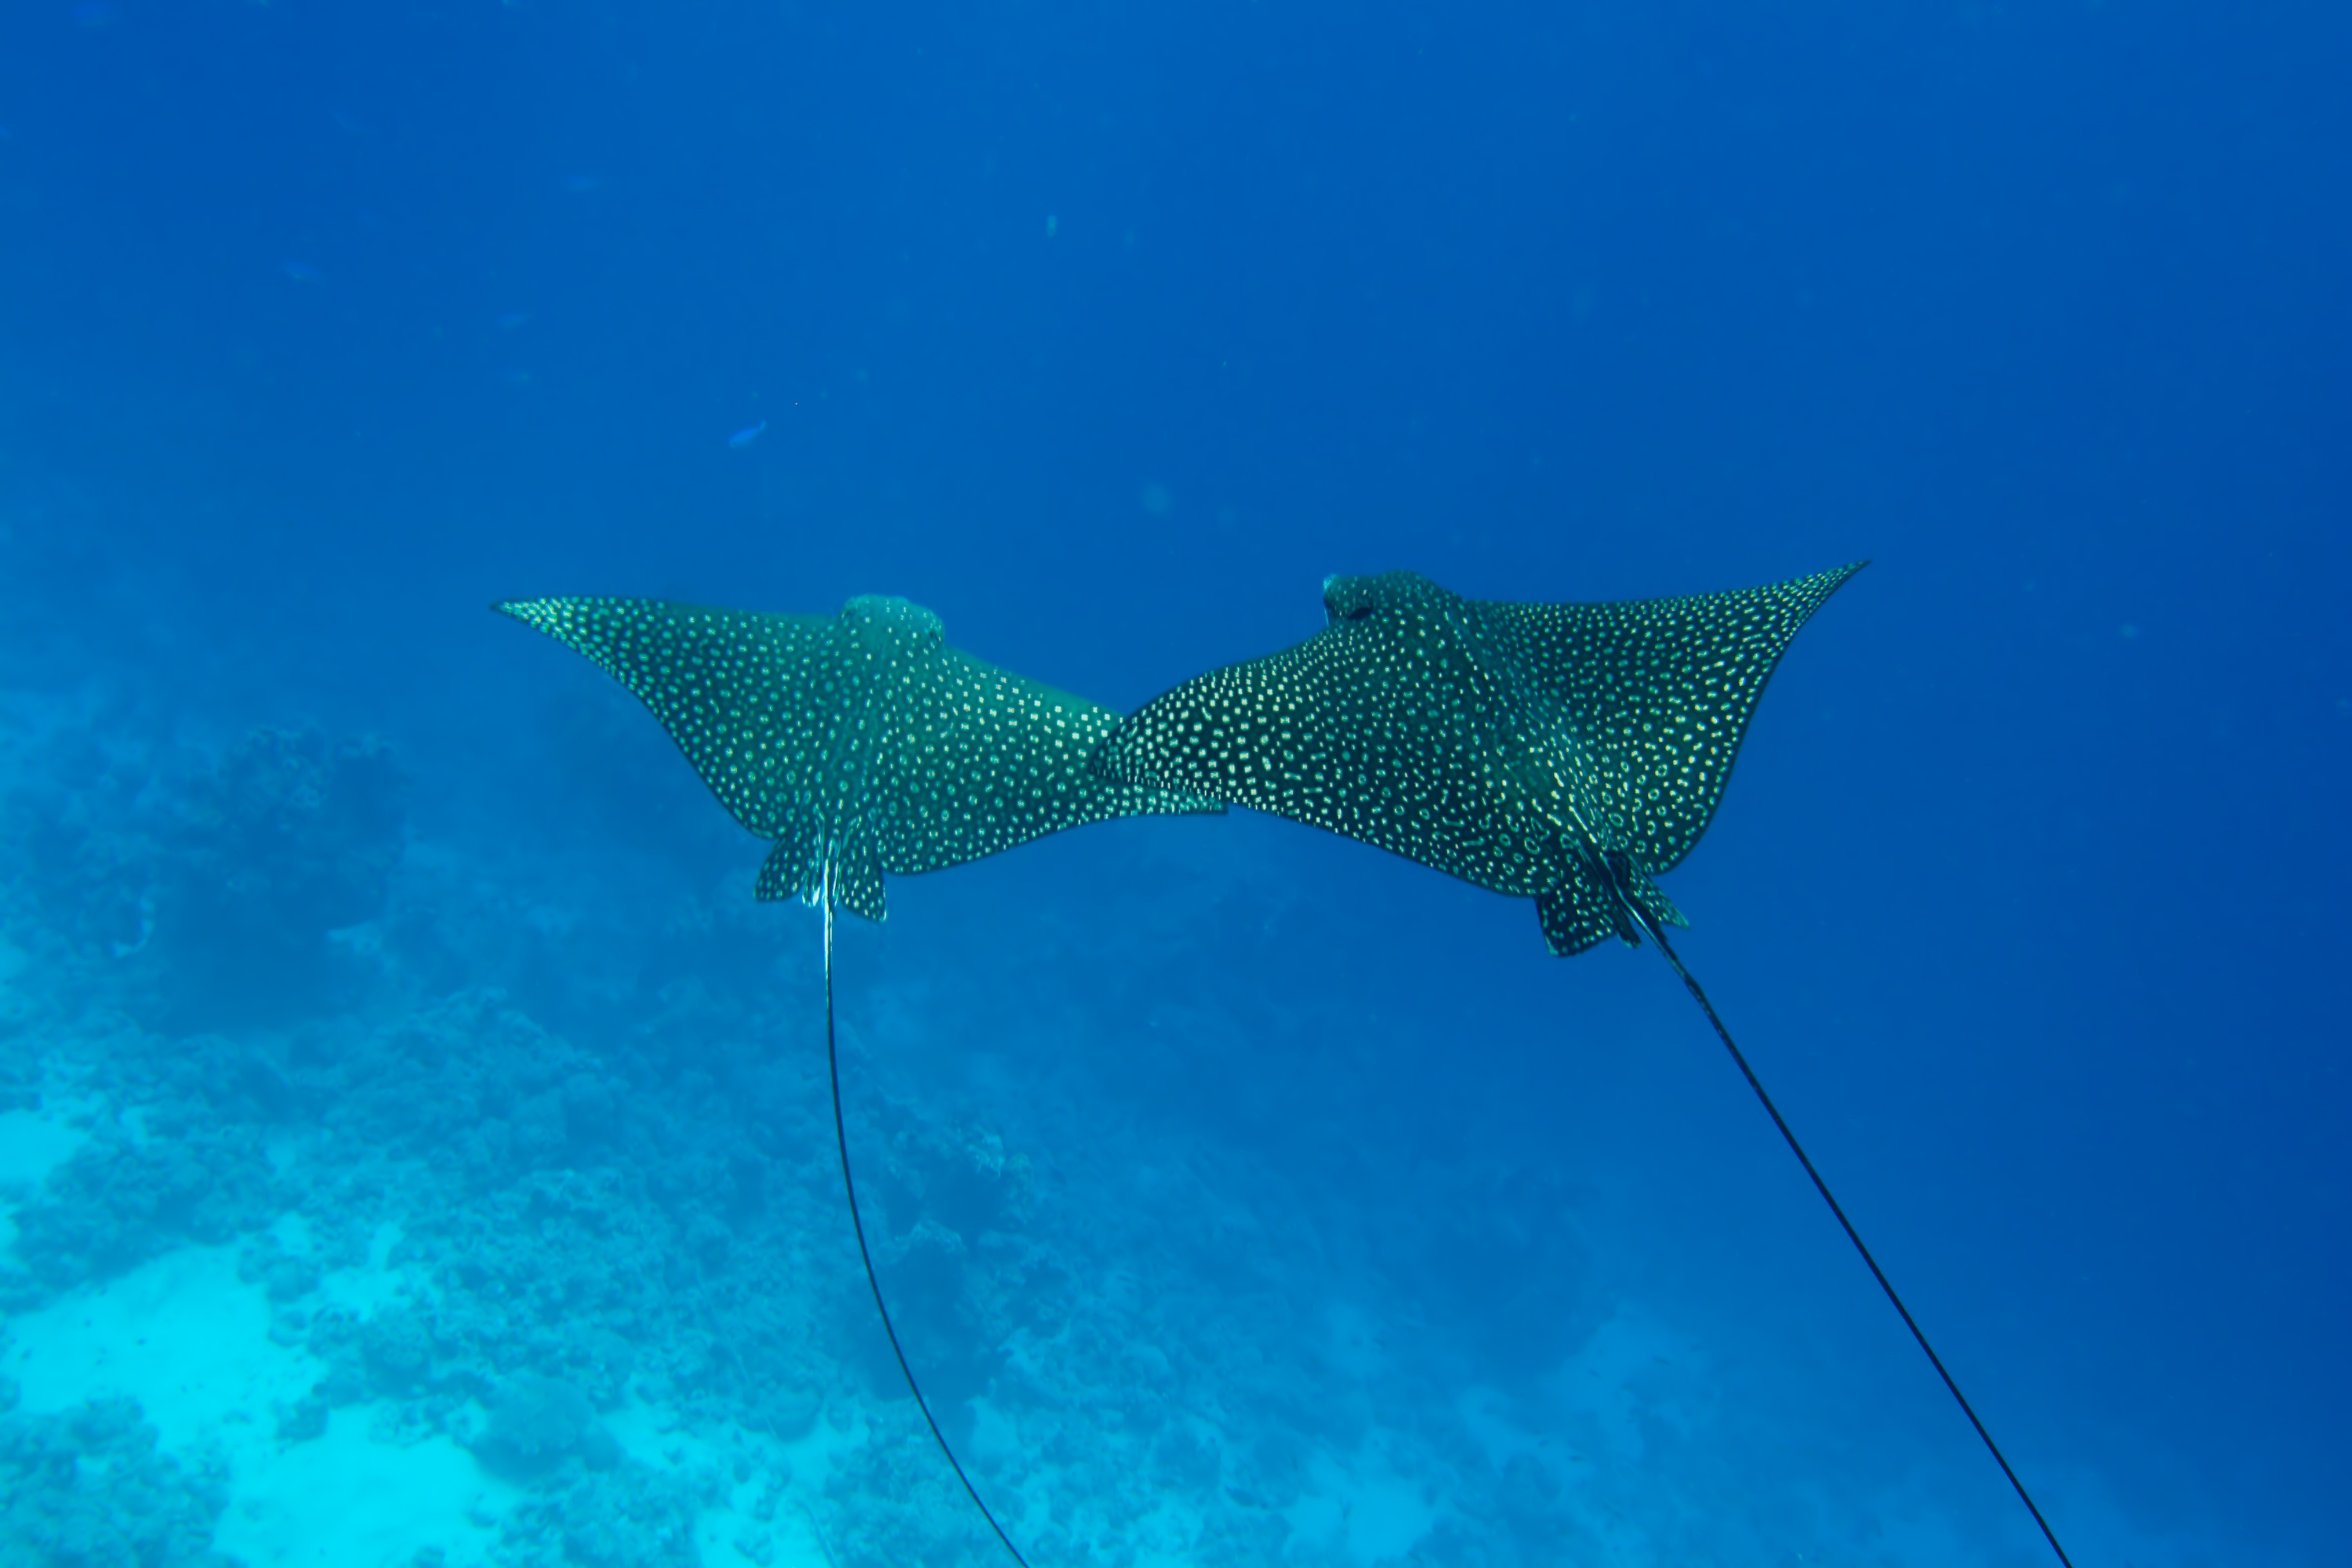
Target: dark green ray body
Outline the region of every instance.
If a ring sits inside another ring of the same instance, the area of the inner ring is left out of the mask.
[[[1466,600],[1411,572],[1331,579],[1326,585],[1327,628],[1294,648],[1201,675],[1148,704],[1119,726],[1094,760],[1102,776],[1129,784],[1190,790],[1358,838],[1501,893],[1534,898],[1552,951],[1571,954],[1611,934],[1636,937],[1618,886],[1657,920],[1685,923],[1649,878],[1676,866],[1704,833],[1727,780],[1756,702],[1790,638],[1857,565],[1781,584],[1732,593],[1611,604],[1520,604]]]
[[[874,921],[886,915],[883,874],[913,875],[981,858],[1066,827],[1125,816],[1222,812],[1216,801],[1100,779],[1086,762],[1118,722],[1111,710],[997,668],[946,645],[939,617],[903,599],[865,595],[831,616],[729,611],[642,598],[569,597],[508,602],[495,606],[590,658],[645,701],[719,799],[743,826],[774,845],[758,879],[758,897],[816,902],[829,889],[833,903]]]

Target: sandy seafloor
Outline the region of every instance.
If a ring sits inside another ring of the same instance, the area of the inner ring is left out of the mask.
[[[630,856],[553,865],[419,826],[435,780],[379,742],[298,725],[217,733],[127,687],[69,683],[8,701],[0,747],[0,1181],[6,1196],[0,1562],[52,1564],[884,1564],[1000,1561],[921,1427],[875,1328],[840,1196],[822,1071],[814,916],[748,898],[757,849],[707,810],[726,874],[673,898]],[[1937,1404],[1907,1386],[1895,1401],[1942,1448],[1793,1388],[1819,1368],[1766,1376],[1612,1267],[1603,1204],[1431,1166],[1355,1205],[1299,1188],[1266,1144],[1136,1116],[1047,1064],[1181,1031],[1181,1051],[1246,1058],[1234,1022],[1153,1004],[1149,962],[1209,897],[1276,919],[1290,891],[1260,886],[1244,852],[1198,889],[1133,915],[969,909],[898,881],[899,922],[1010,921],[1039,962],[1008,976],[845,929],[845,1054],[868,1221],[909,1349],[978,1482],[1033,1563],[1436,1564],[2031,1561],[2034,1547]],[[1506,1381],[1471,1339],[1495,1325],[1397,1261],[1420,1247],[1522,1279],[1528,1311],[1572,1327],[1566,1355]],[[2179,1542],[2140,1539],[2088,1476],[2057,1478],[2074,1528],[2146,1564],[2204,1560]],[[1135,873],[1243,824],[1170,821],[1099,828],[1084,851]],[[589,736],[669,766],[660,738],[614,692]],[[1050,1044],[943,1073],[966,1037],[1010,1030]],[[681,766],[673,799],[702,811]]]

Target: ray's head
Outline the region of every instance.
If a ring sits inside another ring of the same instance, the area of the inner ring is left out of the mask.
[[[902,641],[919,649],[944,645],[944,624],[935,613],[901,596],[869,595],[850,598],[840,612],[841,620],[861,635],[887,637]]]
[[[1400,570],[1373,574],[1329,575],[1323,582],[1323,595],[1328,625],[1363,621],[1389,613],[1459,602],[1458,597],[1416,572]]]

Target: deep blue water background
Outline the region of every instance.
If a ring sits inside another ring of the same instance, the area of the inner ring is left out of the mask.
[[[2082,1563],[2342,1561],[2352,1283],[2342,964],[2351,734],[2352,18],[2326,5],[1538,6],[642,5],[40,3],[0,11],[0,662],[13,691],[98,690],[194,747],[291,720],[384,737],[415,777],[409,831],[586,910],[574,953],[611,991],[480,965],[587,1046],[637,1026],[682,970],[721,991],[768,961],[733,947],[625,978],[665,900],[749,884],[759,857],[623,696],[482,606],[504,595],[602,591],[811,612],[867,591],[918,599],[972,653],[1118,706],[1315,630],[1323,574],[1411,566],[1473,596],[1584,600],[1732,588],[1873,557],[1799,640],[1767,696],[1722,814],[1668,890],[1695,922],[1684,952]],[[1098,828],[894,889],[890,925],[845,934],[845,1006],[895,985],[924,1016],[874,1047],[889,1082],[978,1105],[1046,1156],[1063,1137],[1244,1152],[1291,1220],[1370,1249],[1287,1276],[1379,1280],[1432,1343],[1433,1388],[1533,1389],[1625,1300],[1705,1345],[1762,1509],[1799,1477],[1864,1490],[1924,1471],[1964,1561],[2032,1559],[2011,1499],[1667,973],[1646,952],[1548,959],[1529,910],[1302,828],[1244,818]],[[774,912],[778,949],[814,946],[806,918]]]

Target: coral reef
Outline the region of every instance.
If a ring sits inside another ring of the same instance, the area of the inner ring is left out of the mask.
[[[0,851],[16,872],[38,919],[13,926],[47,953],[92,973],[102,992],[146,1020],[175,1030],[275,1024],[344,998],[367,971],[329,938],[381,914],[403,849],[407,778],[381,742],[331,739],[314,729],[257,729],[205,763],[159,764],[154,747],[128,744],[93,729],[55,732],[42,745],[44,765],[11,776],[0,813],[7,826]]]
[[[0,1381],[0,1568],[228,1568],[228,1560],[211,1550],[212,1529],[226,1498],[226,1478],[215,1471],[192,1470],[157,1450],[156,1433],[129,1399],[96,1401],[58,1415],[29,1415],[15,1411],[16,1389]]]
[[[471,1445],[473,1453],[491,1472],[523,1484],[545,1480],[573,1463],[590,1469],[610,1469],[620,1460],[619,1447],[599,1420],[586,1394],[562,1379],[525,1372],[509,1379],[495,1395],[486,1426]]]

